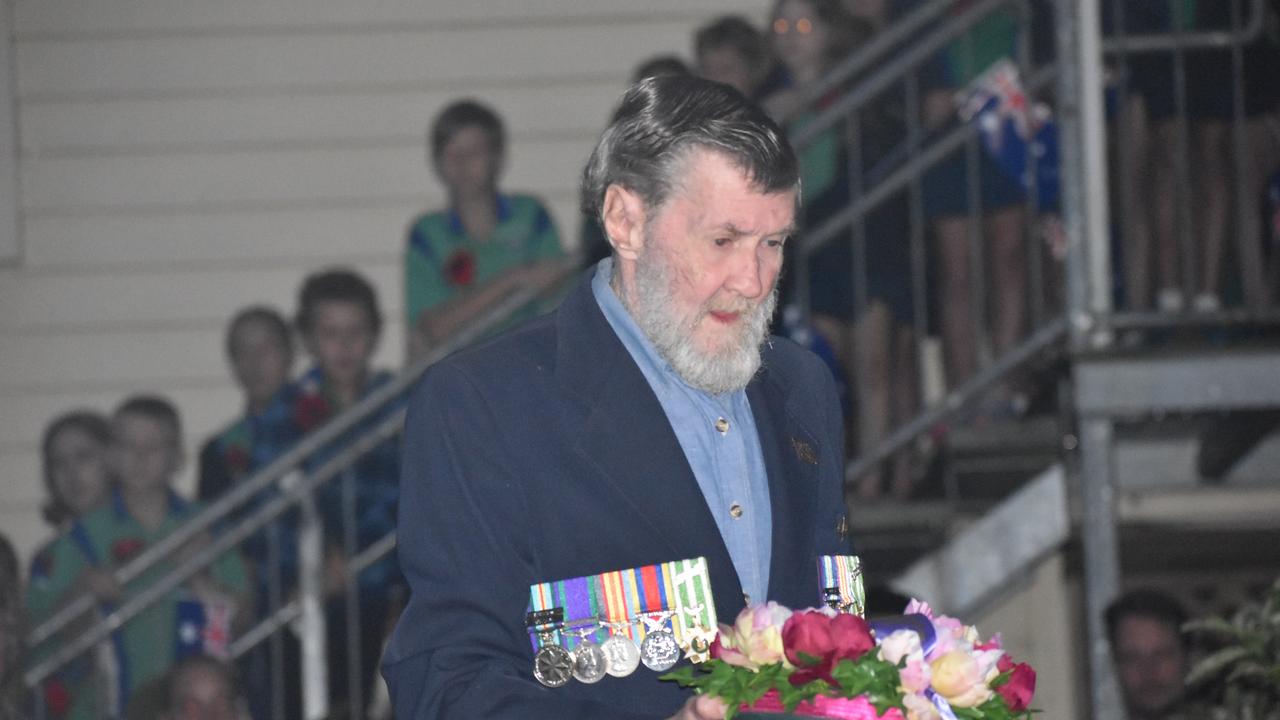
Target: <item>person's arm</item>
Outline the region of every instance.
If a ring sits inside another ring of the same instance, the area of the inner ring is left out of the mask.
[[[574,264],[571,258],[561,257],[536,260],[529,264],[516,266],[484,283],[479,284],[433,307],[427,308],[420,313],[414,326],[414,338],[415,348],[424,351],[446,339],[496,305],[505,297],[523,288],[545,289]]]
[[[522,622],[535,572],[534,534],[527,524],[524,477],[519,458],[511,457],[501,441],[510,431],[511,419],[496,417],[483,395],[461,369],[447,362],[430,370],[413,394],[406,422],[399,509],[398,552],[401,568],[410,588],[410,597],[387,650],[382,671],[389,685],[396,718],[408,719],[581,720],[600,718],[641,719],[606,706],[577,699],[565,689],[546,689],[532,678],[532,650]]]
[[[419,357],[433,346],[447,338],[497,304],[505,297],[523,288],[546,289],[576,265],[576,260],[566,254],[554,223],[544,206],[537,204],[528,229],[528,235],[519,248],[512,251],[521,253],[522,262],[483,282],[458,291],[451,297],[444,297],[437,288],[433,291],[428,280],[438,273],[421,254],[410,251],[409,276],[405,281],[418,283],[409,292],[408,312],[417,314],[411,320],[410,357]],[[426,245],[424,241],[411,236],[410,247]]]

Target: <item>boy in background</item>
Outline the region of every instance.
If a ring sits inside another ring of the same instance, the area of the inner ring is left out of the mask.
[[[79,519],[50,548],[44,561],[36,566],[28,592],[28,609],[37,624],[80,596],[92,594],[102,615],[110,612],[136,591],[155,583],[171,566],[160,563],[123,587],[113,578],[113,572],[194,516],[199,508],[178,496],[170,487],[183,462],[180,415],[171,403],[157,396],[134,396],[125,401],[113,414],[109,461],[118,480],[106,505]],[[65,687],[45,687],[46,698],[63,702],[63,717],[80,718],[122,715],[132,693],[147,682],[164,674],[175,660],[190,652],[225,652],[234,616],[248,606],[246,570],[236,553],[227,553],[111,634],[100,670]],[[198,538],[174,559],[178,564],[204,541]],[[72,625],[58,640],[85,628]]]
[[[198,499],[205,502],[214,500],[245,478],[268,464],[297,441],[288,413],[291,403],[289,378],[294,358],[293,341],[287,321],[276,310],[263,306],[253,306],[239,311],[229,324],[226,336],[225,351],[236,381],[244,393],[245,413],[207,441],[200,453]]]
[[[448,195],[448,207],[416,218],[410,227],[405,266],[406,312],[410,358],[418,357],[483,314],[485,310],[521,286],[546,287],[568,264],[555,226],[543,204],[534,196],[499,193],[498,182],[505,160],[505,133],[501,119],[493,110],[473,100],[462,100],[449,105],[432,124],[429,140],[432,164]]]
[[[383,642],[405,597],[404,582],[392,552],[351,578],[348,566],[350,559],[394,530],[398,497],[400,447],[398,439],[390,439],[363,454],[317,492],[316,503],[326,531],[325,581],[331,702],[334,709],[346,708],[357,717],[370,698],[370,690]],[[394,378],[390,372],[374,370],[370,364],[380,336],[383,319],[374,289],[363,277],[346,269],[331,269],[307,277],[300,292],[296,324],[304,345],[316,364],[296,383],[292,416],[301,435],[311,431],[353,406]],[[394,414],[401,407],[394,402],[362,421],[309,459],[308,470],[315,470]],[[359,696],[348,682],[349,676],[359,673]],[[359,628],[352,628],[347,620],[355,614]],[[354,601],[359,612],[348,611]]]

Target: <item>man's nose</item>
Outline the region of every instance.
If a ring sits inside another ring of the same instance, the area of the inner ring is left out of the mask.
[[[761,295],[764,284],[761,277],[762,266],[755,246],[745,244],[735,255],[726,287],[735,293],[745,298],[754,299]]]

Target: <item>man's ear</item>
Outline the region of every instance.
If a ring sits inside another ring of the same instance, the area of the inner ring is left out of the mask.
[[[643,250],[644,240],[645,209],[643,201],[637,193],[614,183],[606,189],[602,205],[602,222],[606,236],[621,259],[635,260]]]

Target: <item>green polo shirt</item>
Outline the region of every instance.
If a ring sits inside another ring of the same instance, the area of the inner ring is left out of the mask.
[[[117,489],[109,503],[78,520],[71,529],[40,553],[33,562],[31,582],[28,589],[28,610],[36,624],[49,618],[85,568],[115,569],[181,526],[200,509],[198,505],[186,502],[170,491],[168,515],[157,529],[148,530],[131,517]],[[175,661],[178,604],[191,596],[180,587],[126,623],[112,635],[108,643],[115,679],[107,689],[101,672],[80,667],[53,677],[57,693],[69,698],[68,710],[58,717],[89,718],[102,716],[108,698],[118,697],[122,712],[131,694],[143,684],[164,674]],[[242,594],[248,586],[245,568],[237,552],[230,552],[218,558],[210,568],[216,583],[233,592]],[[150,586],[174,566],[173,562],[160,563],[126,585],[126,597]],[[56,638],[65,642],[78,628],[73,624],[70,632]],[[53,647],[37,648],[37,656],[49,653]],[[240,607],[239,613],[252,610]],[[102,607],[105,613],[114,608]]]
[[[415,220],[410,229],[405,264],[406,319],[412,328],[422,312],[447,301],[470,288],[482,285],[517,267],[548,259],[562,257],[565,253],[550,215],[536,198],[524,195],[499,195],[497,199],[498,223],[488,238],[473,238],[467,234],[458,215],[451,209],[426,214]]]

